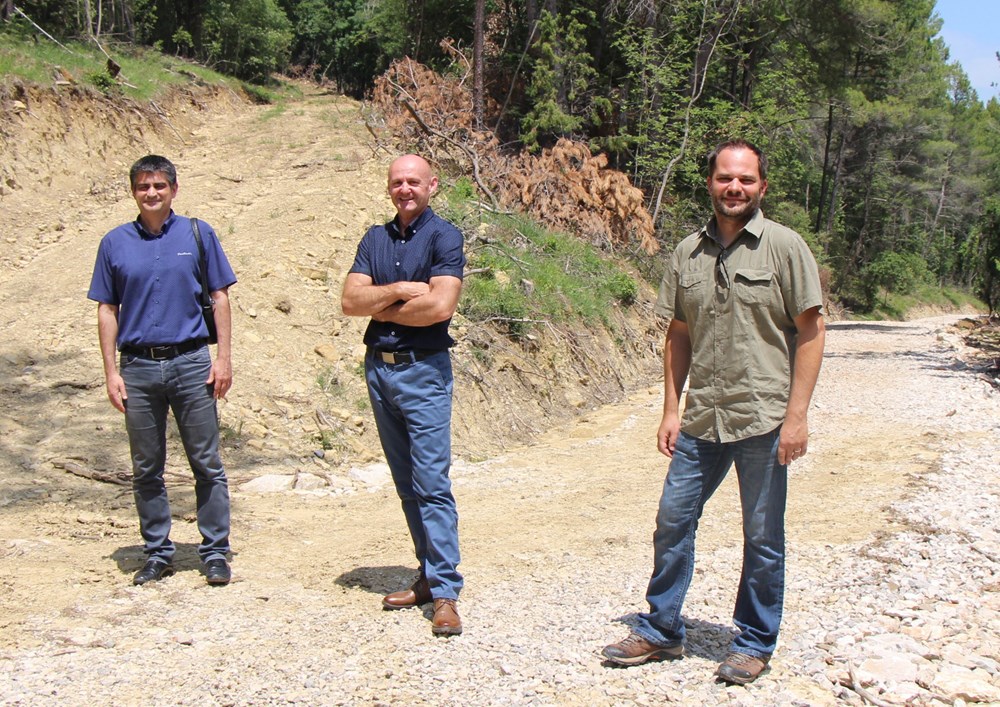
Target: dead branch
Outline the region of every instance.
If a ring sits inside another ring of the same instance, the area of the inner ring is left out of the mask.
[[[149,103],[156,112],[159,117],[167,126],[171,128],[177,137],[184,143],[185,141],[183,137],[180,133],[169,120],[165,112],[156,102],[151,100]]]
[[[499,208],[497,199],[489,188],[484,183],[481,178],[481,172],[478,155],[473,151],[457,141],[446,135],[429,127],[418,114],[416,110],[410,102],[404,100],[402,103],[407,110],[414,118],[423,130],[428,133],[436,136],[455,146],[464,152],[472,164],[473,170],[473,178],[476,184],[482,192],[488,196],[495,208]]]
[[[131,474],[124,472],[101,472],[87,468],[81,464],[70,460],[61,460],[52,462],[56,468],[61,468],[70,473],[91,480],[123,486],[131,486]]]
[[[864,700],[877,707],[892,707],[889,703],[881,700],[877,698],[861,686],[860,682],[856,675],[852,662],[848,661],[848,670],[851,682],[850,687]]]
[[[75,56],[80,56],[58,41],[38,25],[26,14],[22,10],[16,6],[14,6],[14,10],[28,21],[33,26],[47,38],[69,53]]]

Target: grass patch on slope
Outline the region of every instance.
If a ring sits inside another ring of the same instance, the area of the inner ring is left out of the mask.
[[[465,280],[459,311],[469,320],[493,322],[516,338],[547,322],[560,323],[579,321],[612,329],[614,325],[611,314],[616,308],[633,304],[639,293],[638,283],[623,267],[583,240],[568,234],[549,231],[525,216],[484,213],[480,216],[471,207],[473,189],[465,179],[444,190],[448,204],[442,207],[445,216],[460,225],[466,233],[476,233],[475,237],[467,240],[468,276]]]
[[[253,87],[200,65],[147,48],[129,44],[101,43],[121,69],[117,78],[112,78],[107,69],[107,58],[94,42],[69,41],[58,44],[41,36],[28,36],[12,30],[0,32],[0,72],[6,84],[15,79],[45,87],[57,85],[62,80],[98,90],[108,95],[122,95],[140,101],[156,100],[172,87],[194,83],[216,85],[243,90],[262,103],[271,100],[277,94],[258,87]]]

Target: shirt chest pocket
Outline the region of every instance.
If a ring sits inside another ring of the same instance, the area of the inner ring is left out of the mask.
[[[733,281],[734,294],[740,302],[756,306],[767,305],[775,302],[778,294],[774,285],[775,279],[774,274],[771,270],[751,269],[739,269],[734,272]]]
[[[678,293],[679,303],[685,312],[685,316],[689,318],[700,309],[704,298],[704,289],[707,285],[708,279],[706,275],[702,273],[687,273],[680,276],[678,284]]]

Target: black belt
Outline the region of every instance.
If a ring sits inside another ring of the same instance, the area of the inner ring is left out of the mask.
[[[187,341],[172,345],[166,345],[147,347],[143,347],[127,345],[122,346],[120,350],[123,353],[153,360],[167,360],[172,359],[182,354],[198,349],[206,343],[206,339],[194,339]]]
[[[415,350],[393,351],[386,351],[378,349],[372,347],[368,347],[368,353],[377,359],[389,364],[411,363],[423,360],[441,352],[438,350]]]

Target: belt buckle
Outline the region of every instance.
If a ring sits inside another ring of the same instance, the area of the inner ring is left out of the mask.
[[[379,355],[381,359],[384,363],[393,364],[397,363],[395,354],[392,352],[382,351],[378,351]]]
[[[169,358],[170,350],[177,348],[173,346],[161,346],[157,347],[149,347],[150,357],[153,360],[165,360]],[[159,351],[164,355],[157,355]]]

